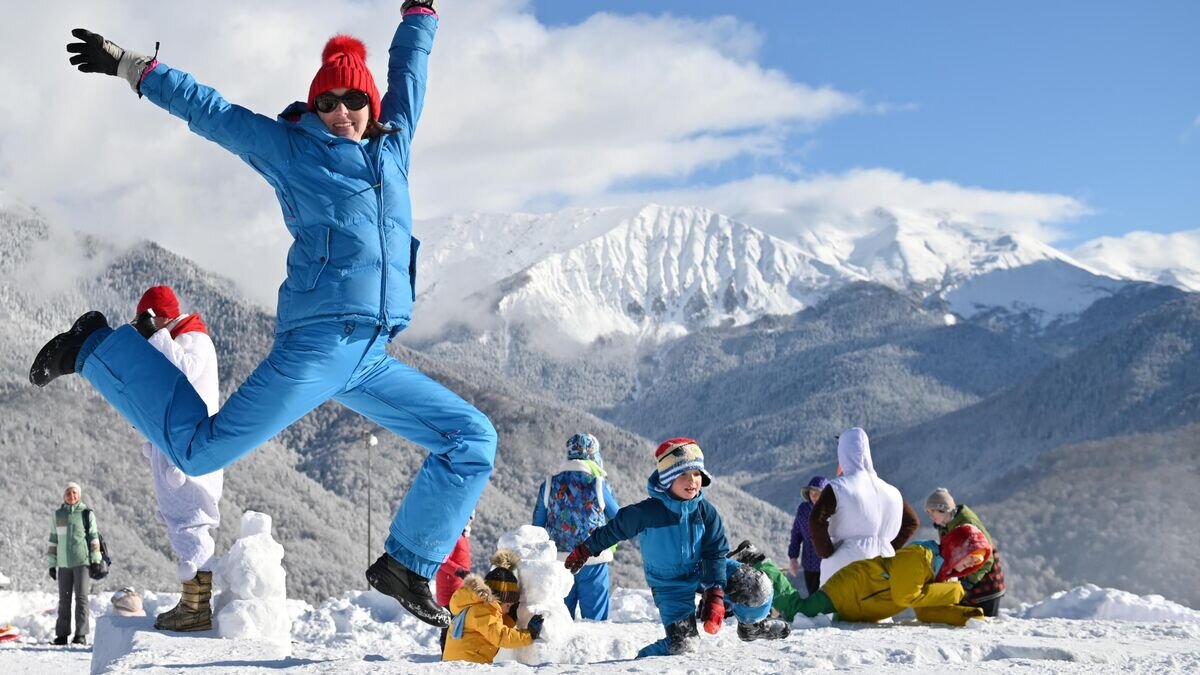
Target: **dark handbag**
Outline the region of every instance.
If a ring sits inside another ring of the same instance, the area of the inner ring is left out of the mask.
[[[104,578],[108,575],[111,562],[103,535],[98,532],[97,535],[102,561],[97,563],[93,563],[88,566],[90,579],[99,580]],[[91,513],[91,509],[85,509],[83,513],[83,518],[85,530],[85,540],[88,533],[91,529],[90,517]]]

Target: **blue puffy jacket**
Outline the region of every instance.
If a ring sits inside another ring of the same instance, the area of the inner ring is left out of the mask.
[[[393,335],[410,322],[415,291],[417,239],[413,238],[408,181],[409,155],[413,134],[423,106],[428,58],[438,21],[434,15],[414,14],[407,16],[396,30],[389,52],[387,90],[381,101],[380,123],[398,131],[360,142],[331,135],[318,117],[301,104],[299,118],[268,118],[227,102],[216,90],[197,83],[191,75],[159,63],[141,82],[141,92],[154,103],[188,122],[191,130],[238,155],[274,187],[288,229],[294,239],[287,256],[287,277],[279,289],[277,333],[322,321],[358,321],[383,326]]]
[[[638,536],[647,581],[652,587],[658,582],[699,575],[702,588],[725,587],[728,546],[721,518],[715,507],[704,499],[703,492],[690,501],[679,500],[658,486],[658,471],[650,476],[647,485],[648,499],[622,508],[609,523],[593,532],[585,542],[591,552],[602,551],[621,541]]]

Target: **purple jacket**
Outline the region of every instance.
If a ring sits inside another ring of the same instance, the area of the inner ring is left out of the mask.
[[[801,542],[803,541],[802,569],[811,572],[819,572],[821,559],[812,543],[809,531],[809,518],[813,505],[805,495],[799,506],[792,526],[788,554],[789,559],[797,558],[801,551]],[[822,476],[814,476],[810,481],[807,487],[822,489],[830,482]]]

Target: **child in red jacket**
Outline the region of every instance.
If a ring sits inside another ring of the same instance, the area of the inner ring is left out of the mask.
[[[465,578],[470,574],[471,562],[471,553],[469,540],[471,525],[474,519],[474,513],[472,513],[453,550],[437,571],[436,576],[436,600],[439,605],[448,609],[453,595],[463,584]],[[442,628],[441,633],[440,643],[444,649],[448,628]]]

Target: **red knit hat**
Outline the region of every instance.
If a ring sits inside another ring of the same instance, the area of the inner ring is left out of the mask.
[[[349,35],[339,34],[331,38],[326,44],[322,54],[322,65],[312,80],[307,102],[310,110],[316,111],[315,102],[318,95],[336,88],[356,89],[367,93],[370,99],[371,118],[378,121],[381,107],[380,96],[374,80],[366,64],[366,48],[360,40]]]
[[[951,577],[966,577],[978,570],[992,557],[993,549],[988,537],[978,528],[969,524],[964,524],[956,527],[948,532],[942,539],[940,548],[942,557],[944,562],[941,569],[936,576],[936,581],[944,581]],[[966,569],[955,572],[953,567],[958,563],[974,553],[980,553],[983,557],[978,563]]]
[[[164,285],[150,287],[142,296],[137,306],[137,314],[141,314],[148,309],[153,309],[155,316],[167,318],[174,318],[179,316],[181,312],[177,297],[171,288]]]

